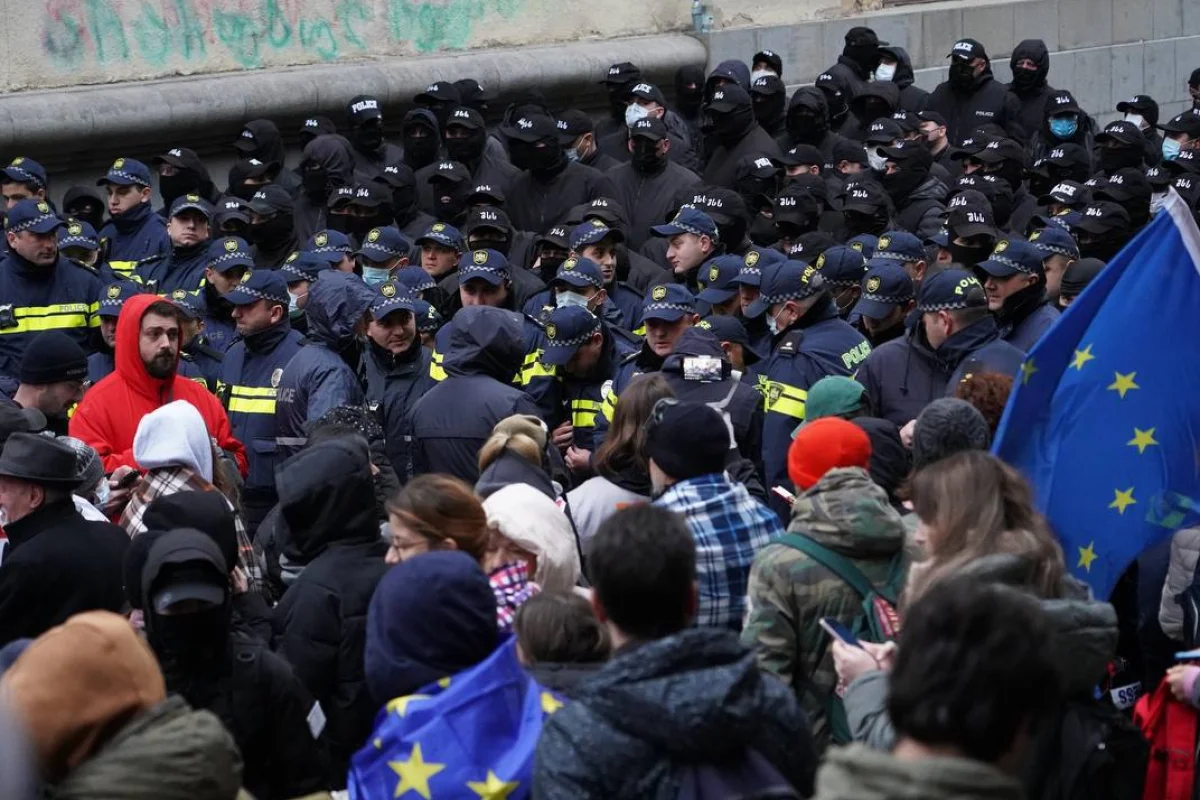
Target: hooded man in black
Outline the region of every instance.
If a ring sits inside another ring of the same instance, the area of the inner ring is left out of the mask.
[[[881,148],[887,160],[886,173],[878,177],[879,181],[891,199],[893,207],[897,210],[892,223],[899,229],[911,232],[923,240],[929,239],[942,229],[947,193],[947,187],[930,174],[934,159],[928,149],[919,142],[904,140],[891,147]]]
[[[729,188],[735,185],[737,162],[744,156],[753,155],[778,159],[781,155],[778,145],[766,130],[756,121],[752,102],[748,93],[737,84],[727,84],[716,89],[705,109],[706,122],[705,131],[711,135],[714,148],[710,154],[702,177],[705,182],[711,185]]]
[[[1050,66],[1049,52],[1044,41],[1037,39],[1028,39],[1020,42],[1013,51],[1010,60],[1010,65],[1013,77],[1012,82],[1008,84],[1008,91],[1017,98],[1020,108],[1018,118],[1023,130],[1030,135],[1042,127],[1045,111],[1046,98],[1055,90],[1046,82]]]
[[[258,798],[281,800],[325,788],[322,753],[308,719],[313,700],[283,659],[269,651],[263,643],[231,629],[232,605],[227,566],[220,549],[211,537],[195,529],[176,529],[155,538],[140,576],[147,639],[162,667],[168,691],[183,697],[193,708],[209,710],[218,716],[237,742],[244,761],[243,785]]]
[[[81,221],[88,222],[97,232],[103,227],[106,207],[106,202],[95,188],[84,186],[77,186],[69,188],[62,199],[62,212],[65,217],[72,217]]]
[[[947,57],[951,59],[948,80],[938,85],[930,96],[927,110],[939,113],[947,122],[947,137],[953,145],[957,145],[982,125],[990,124],[998,125],[1014,139],[1024,143],[1027,133],[1021,122],[1021,106],[1017,97],[1009,92],[1007,87],[994,79],[989,58],[982,44],[975,39],[961,39],[955,43]]]
[[[404,155],[403,149],[385,141],[384,124],[380,101],[373,96],[357,95],[347,104],[346,115],[350,130],[349,140],[352,144],[352,152],[355,162],[356,180],[366,181],[377,177],[386,165],[402,162]]]
[[[295,233],[298,239],[306,241],[314,234],[327,226],[327,201],[330,194],[335,189],[353,184],[355,158],[352,145],[346,138],[336,134],[316,136],[305,148],[301,164],[302,188],[297,194],[293,210],[293,221]]]
[[[464,107],[457,107],[448,112],[443,132],[443,142],[447,160],[462,164],[469,174],[468,183],[472,186],[487,185],[506,195],[511,182],[521,171],[508,162],[495,156],[487,147],[488,135],[483,117],[478,111]],[[416,171],[416,180],[418,203],[423,210],[431,211],[436,205],[428,179],[439,170],[436,162],[427,165]],[[439,217],[444,223],[453,221]]]
[[[844,138],[830,129],[828,102],[823,91],[814,87],[802,87],[794,93],[789,104],[786,121],[786,147],[781,143],[781,149],[786,150],[799,145],[811,145],[819,149],[826,165],[834,164],[834,145]]]
[[[186,148],[174,148],[153,159],[152,164],[158,171],[158,191],[163,200],[163,208],[158,212],[164,217],[168,216],[169,210],[177,198],[190,194],[197,194],[209,203],[215,203],[219,195],[207,168],[194,151]]]
[[[880,63],[875,69],[875,82],[890,81],[900,88],[899,109],[915,113],[925,110],[930,93],[914,84],[915,77],[910,56],[905,48],[890,44],[879,47]]]
[[[843,52],[838,58],[837,62],[822,73],[829,76],[847,102],[858,96],[865,89],[872,74],[880,62],[880,45],[885,43],[880,41],[877,35],[872,29],[860,26],[851,28],[845,35]]]
[[[705,74],[702,65],[685,65],[677,70],[675,77],[675,105],[674,110],[687,127],[698,158],[703,161],[702,109],[704,97]]]
[[[436,115],[428,109],[418,108],[408,112],[402,122],[402,138],[404,153],[404,163],[417,172],[430,165],[438,159],[441,151],[441,130]]]
[[[647,118],[637,121],[629,131],[628,147],[632,156],[630,161],[615,168],[607,174],[615,189],[615,198],[629,215],[629,236],[625,243],[636,250],[647,240],[651,226],[663,223],[675,209],[675,198],[682,189],[696,185],[700,180],[694,173],[671,160],[669,154],[672,143],[663,120]]]
[[[899,108],[900,90],[896,84],[889,82],[872,82],[864,87],[849,103],[851,113],[847,118],[840,131],[843,137],[857,141],[866,141],[871,131],[871,124],[882,118],[891,119],[893,113]]]
[[[255,246],[255,268],[260,269],[275,269],[281,266],[289,255],[301,247],[301,242],[296,236],[294,230],[294,205],[291,195],[277,185],[266,185],[255,193],[248,204],[253,215],[249,233],[250,240]]]
[[[786,131],[786,116],[788,100],[784,83],[777,75],[768,75],[757,78],[753,83],[750,92],[753,104],[755,119],[776,141]]]
[[[299,176],[285,166],[286,156],[281,133],[273,121],[262,119],[247,122],[238,139],[233,144],[242,159],[256,159],[266,164],[278,164],[278,172],[273,182],[289,192],[293,193],[299,189],[301,181]]]

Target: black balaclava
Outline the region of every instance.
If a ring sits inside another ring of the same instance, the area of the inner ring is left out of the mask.
[[[293,237],[294,219],[292,211],[281,211],[274,214],[265,221],[250,225],[248,233],[250,242],[265,250],[272,251],[284,246]]]
[[[968,90],[973,87],[976,81],[974,70],[969,61],[959,57],[953,57],[949,68],[948,79],[951,87],[960,92]]]
[[[659,154],[658,149],[659,142],[640,136],[632,139],[633,144],[631,159],[633,170],[643,177],[650,177],[658,175],[666,169],[669,159],[667,154]]]
[[[755,245],[767,248],[773,247],[781,239],[781,235],[775,224],[774,219],[761,213],[757,213],[750,225],[747,234]]]
[[[1013,78],[1011,86],[1013,91],[1019,95],[1035,92],[1046,85],[1050,63],[1048,49],[1044,42],[1038,39],[1028,39],[1019,43],[1012,53],[1010,63]],[[1018,69],[1016,65],[1022,59],[1031,59],[1038,67],[1034,70]]]
[[[756,123],[752,104],[746,103],[726,112],[716,112],[710,110],[706,112],[706,126],[713,136],[723,145],[727,148],[731,148],[744,138]]]
[[[313,206],[324,207],[329,194],[336,189],[348,185],[353,181],[354,159],[350,142],[342,136],[335,134],[316,136],[304,149],[304,155],[301,164],[301,174],[304,192]]]
[[[158,181],[159,192],[164,202],[165,207],[170,208],[176,199],[190,193],[195,193],[208,198],[208,185],[212,181],[206,181],[197,173],[189,169],[177,168],[175,174],[169,176],[160,175]]]
[[[705,74],[703,67],[696,65],[686,65],[678,69],[675,76],[676,103],[680,111],[687,116],[693,117],[698,114],[703,103],[704,96]]]
[[[1118,228],[1102,234],[1093,234],[1081,233],[1078,238],[1078,244],[1081,258],[1093,258],[1107,263],[1127,244],[1134,231],[1122,228]]]
[[[466,181],[452,181],[442,178],[438,178],[430,181],[434,199],[434,215],[438,220],[448,223],[457,227],[463,220],[467,211],[466,200],[471,188]]]
[[[849,211],[844,212],[847,231],[850,237],[862,234],[877,236],[888,230],[889,218],[886,208],[878,209],[874,214],[867,214]]]
[[[261,184],[246,182],[252,167],[246,159],[234,163],[229,170],[226,193],[248,202],[258,190],[262,188]]]
[[[468,138],[444,138],[444,144],[447,155],[450,159],[462,163],[473,174],[485,152],[488,134],[484,128],[474,130],[469,130]]]
[[[384,145],[384,132],[382,118],[375,118],[354,126],[351,135],[353,143],[355,148],[365,153],[376,153]]]
[[[773,136],[784,130],[786,121],[786,109],[788,101],[784,85],[777,79],[770,77],[762,80],[766,80],[778,85],[778,90],[770,93],[752,93],[752,100],[755,119],[759,124]]]
[[[998,168],[992,171],[985,171],[986,175],[993,176],[1006,182],[1014,194],[1023,185],[1024,173],[1024,168],[1021,162],[1009,159],[1006,159],[998,165]]]
[[[530,171],[535,177],[547,179],[559,173],[567,162],[561,143],[555,138],[551,137],[534,142],[524,142],[513,138],[509,143],[510,157],[513,165],[520,169]]]
[[[410,222],[419,211],[416,204],[417,197],[415,176],[412,170],[406,165],[401,164],[385,169],[385,182],[391,191],[391,207],[395,223],[398,227],[402,228]],[[394,172],[386,171],[394,168]]]
[[[863,41],[852,43],[845,43],[842,54],[857,64],[861,69],[863,75],[868,75],[876,69],[880,62],[880,54],[878,42],[870,43]]]
[[[407,114],[402,124],[402,139],[404,147],[404,162],[415,171],[437,160],[441,145],[440,131],[436,116],[427,109],[414,109]]]
[[[902,208],[912,193],[929,178],[930,170],[926,165],[914,163],[904,163],[896,172],[879,176],[878,181],[891,198],[895,208]]]
[[[1144,159],[1144,148],[1136,145],[1122,145],[1113,147],[1097,147],[1098,165],[1099,170],[1108,176],[1124,168],[1142,168]]]
[[[625,119],[626,108],[629,102],[630,93],[637,81],[631,81],[623,84],[606,84],[609,102],[609,111],[611,119],[624,123]]]
[[[816,145],[823,141],[829,129],[828,108],[824,93],[814,87],[806,87],[798,90],[793,96],[789,107],[787,119],[787,130],[794,142]]]
[[[99,231],[103,226],[106,203],[92,187],[76,186],[68,189],[64,196],[62,207],[65,215],[87,222],[92,225],[95,230]]]

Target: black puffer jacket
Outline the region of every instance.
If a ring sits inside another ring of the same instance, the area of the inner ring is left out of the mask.
[[[981,125],[992,124],[1000,126],[1012,138],[1024,144],[1028,134],[1021,122],[1021,107],[1016,96],[1010,93],[1007,86],[995,80],[989,65],[975,80],[968,90],[962,91],[957,89],[948,81],[939,84],[930,95],[927,110],[939,113],[947,120],[947,136],[951,143],[956,145]]]
[[[350,757],[369,735],[376,709],[367,692],[363,666],[367,609],[376,584],[387,570],[384,558],[388,546],[380,539],[367,446],[349,437],[323,441],[306,448],[283,465],[277,476],[281,514],[292,535],[292,543],[308,565],[288,590],[274,612],[275,649],[289,662],[311,695],[320,703],[327,720],[325,732],[333,775],[344,781]]]
[[[915,113],[925,110],[928,100],[929,92],[915,85],[915,76],[910,55],[904,47],[892,45],[881,48],[881,52],[891,54],[897,61],[896,71],[891,80],[900,88],[899,109]]]
[[[791,691],[776,679],[758,670],[753,652],[742,647],[734,633],[700,628],[638,646],[630,646],[574,690],[574,701],[546,720],[537,751],[532,796],[538,800],[635,797],[647,800],[665,800],[680,796],[676,768],[692,764],[703,765],[738,758],[751,747],[780,772],[802,796],[812,796],[816,757],[808,724]]]

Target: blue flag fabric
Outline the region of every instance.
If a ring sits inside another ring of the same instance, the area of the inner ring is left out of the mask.
[[[520,800],[531,796],[534,754],[544,719],[564,704],[558,697],[535,682],[521,667],[515,652],[515,638],[511,638],[479,665],[425,688],[415,694],[390,701],[379,714],[370,740],[352,759],[348,783],[351,800],[456,800]]]
[[[1033,486],[1039,507],[1057,532],[1069,571],[1090,585],[1098,597],[1108,598],[1122,572],[1141,551],[1198,518],[1192,509],[1200,482],[1200,356],[1200,234],[1185,203],[1174,192],[1156,218],[1109,263],[1030,352],[1021,369],[997,434],[993,453],[1023,472]]]

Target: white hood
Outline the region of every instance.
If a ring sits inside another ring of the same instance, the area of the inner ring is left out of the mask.
[[[489,522],[510,542],[537,556],[537,568],[532,580],[546,590],[569,591],[579,580],[581,568],[575,536],[569,520],[557,504],[542,492],[526,484],[517,483],[508,485],[489,496],[483,503]]]
[[[199,411],[187,401],[179,400],[170,403],[143,417],[138,426],[134,441],[134,456],[137,463],[145,470],[183,466],[189,468],[209,482],[213,481],[213,461],[212,446],[204,420]]]

